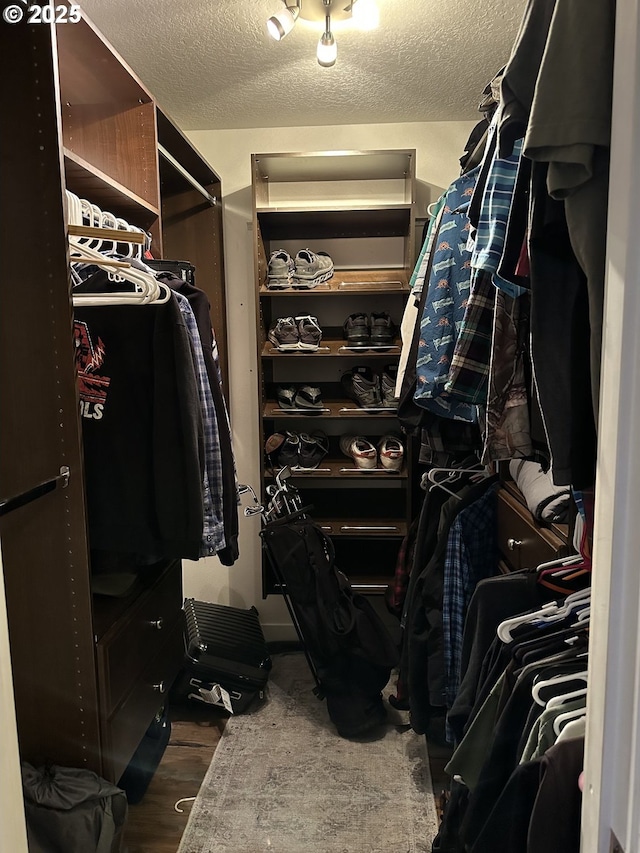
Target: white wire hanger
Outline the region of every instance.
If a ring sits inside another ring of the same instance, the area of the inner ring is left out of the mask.
[[[491,471],[488,467],[478,465],[477,467],[463,468],[455,468],[433,467],[423,474],[422,481],[424,487],[425,480],[432,484],[428,491],[430,492],[436,488],[440,488],[451,496],[461,500],[461,496],[457,493],[447,488],[447,484],[451,484],[458,481],[464,475],[470,475],[471,482],[478,482],[493,475]],[[446,475],[442,479],[438,479],[442,474]]]

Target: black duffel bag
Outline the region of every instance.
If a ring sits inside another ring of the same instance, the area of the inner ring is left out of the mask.
[[[50,765],[37,768],[23,761],[21,765],[24,802],[29,849],[30,853],[118,853],[122,849],[128,806],[125,792],[89,770]]]

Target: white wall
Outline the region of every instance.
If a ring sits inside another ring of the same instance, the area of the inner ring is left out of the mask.
[[[2,562],[0,552],[0,850],[15,853],[27,853],[27,844],[18,747],[15,711],[13,700],[13,688]]]
[[[425,217],[426,207],[459,173],[459,158],[474,122],[436,122],[374,125],[252,129],[190,132],[188,136],[221,177],[224,201],[224,226],[229,342],[231,416],[239,479],[259,490],[259,470],[261,451],[259,447],[257,363],[255,324],[255,290],[252,248],[251,153],[262,153],[331,150],[363,150],[405,148],[416,148],[417,196],[417,217]],[[202,560],[197,563],[185,563],[185,595],[240,607],[257,606],[268,639],[293,638],[291,624],[283,602],[275,596],[261,601],[261,565],[258,518],[241,518],[240,559],[232,568],[222,567],[217,559]]]
[[[640,213],[640,166],[637,158],[640,142],[640,4],[636,1],[617,5],[610,190],[608,211],[606,299],[605,303],[594,548],[587,732],[585,769],[586,777],[582,826],[582,853],[608,853],[613,847],[612,832],[624,853],[640,853],[640,619],[640,575],[637,564],[640,551],[640,527],[637,520],[640,503],[640,447],[637,440],[640,421],[640,335],[640,245],[637,238],[637,224]]]

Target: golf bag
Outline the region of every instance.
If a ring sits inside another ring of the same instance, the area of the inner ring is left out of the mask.
[[[302,508],[282,517],[270,518],[267,513],[261,535],[270,563],[279,582],[318,684],[318,692],[326,698],[329,715],[342,737],[354,737],[364,734],[385,721],[386,715],[381,693],[398,661],[398,651],[385,625],[367,598],[352,589],[346,576],[336,567],[333,545],[330,539]]]

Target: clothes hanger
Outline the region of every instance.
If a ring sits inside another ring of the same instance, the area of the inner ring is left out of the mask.
[[[104,257],[100,252],[83,245],[80,249],[80,255],[85,263],[93,264],[108,271],[114,280],[128,281],[133,284],[135,289],[125,291],[115,290],[101,294],[93,293],[73,293],[73,304],[79,306],[138,304],[164,304],[172,297],[172,291],[167,286],[159,282],[152,276],[134,268],[129,264]],[[75,247],[77,238],[69,237],[69,241],[72,253]],[[121,272],[117,279],[112,269],[114,262],[118,265],[116,269]],[[77,262],[77,257],[72,254],[70,259]]]
[[[460,495],[453,491],[447,488],[447,484],[457,482],[463,475],[467,474],[476,475],[471,477],[472,481],[477,482],[487,478],[492,475],[487,468],[476,467],[472,468],[444,468],[434,467],[423,475],[423,482],[425,477],[432,484],[428,491],[431,492],[436,488],[440,488],[448,494],[460,500],[462,499]],[[443,473],[447,475],[444,479],[438,481],[437,476]]]
[[[562,675],[542,680],[534,684],[532,688],[532,698],[539,705],[548,707],[547,702],[541,698],[541,692],[548,688],[552,689],[559,685],[576,681],[582,681],[587,682],[588,674],[587,669],[579,672]]]
[[[572,738],[583,737],[585,729],[584,725],[584,721],[586,717],[586,709],[580,709],[584,712],[579,716],[571,720],[566,721],[562,726],[559,734],[557,733],[557,738],[556,743]]]
[[[553,722],[554,733],[558,736],[560,735],[565,724],[569,722],[586,716],[586,705],[585,708],[574,709],[558,715]]]
[[[520,614],[502,621],[497,628],[497,635],[505,644],[512,641],[513,637],[511,632],[515,627],[532,622],[553,622],[560,621],[570,614],[577,607],[586,606],[590,599],[590,587],[570,594],[561,602],[554,601],[545,603],[538,609],[524,614]]]
[[[112,281],[127,281],[134,285],[134,290],[119,291],[115,290],[102,294],[73,294],[73,305],[81,306],[139,304],[164,304],[172,297],[172,291],[167,286],[158,282],[155,276],[133,268],[128,262],[107,257],[91,244],[95,242],[90,238],[69,235],[70,259],[71,263],[82,263],[93,264],[107,271]],[[116,218],[113,214],[101,211],[98,207],[66,190],[67,206],[67,218],[69,224],[82,224],[86,216],[95,227],[103,228],[107,226],[145,233],[128,225],[125,220]],[[98,244],[101,249],[106,241],[98,239]],[[113,241],[109,241],[115,250],[116,245]],[[134,244],[128,243],[129,252]]]
[[[547,701],[546,706],[547,709],[558,707],[570,700],[580,698],[587,695],[587,687],[565,693],[559,694],[552,697]]]

